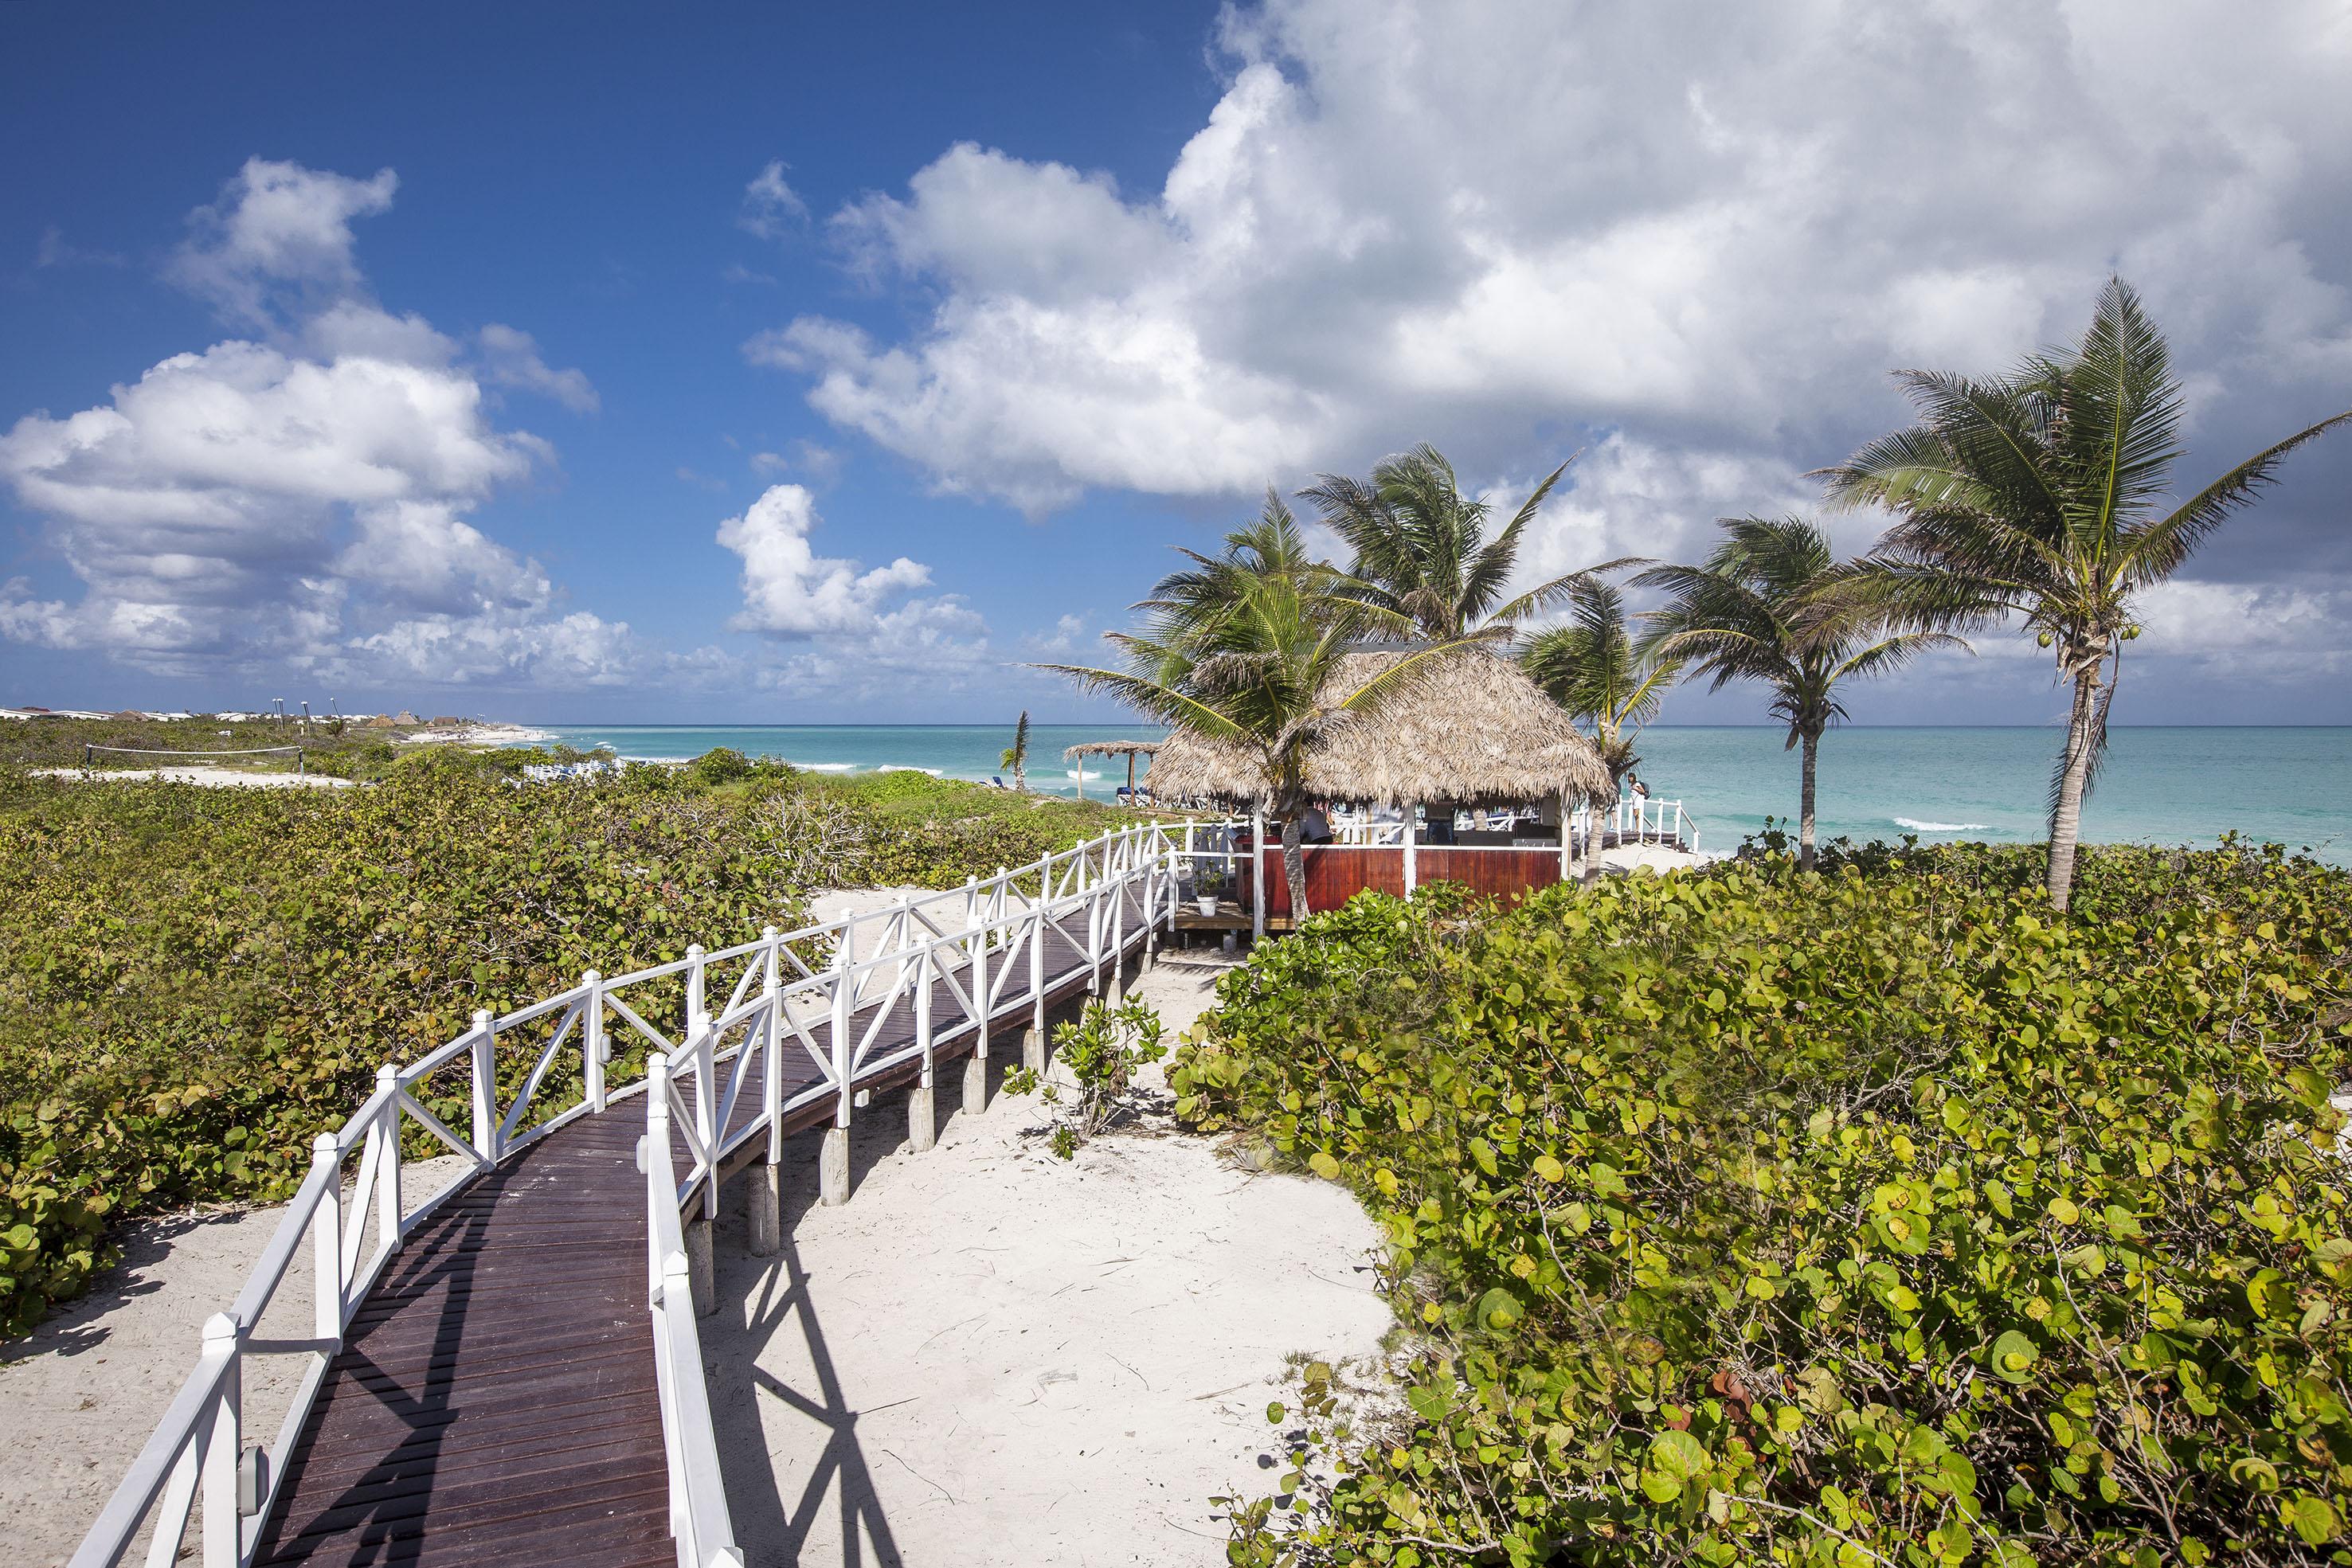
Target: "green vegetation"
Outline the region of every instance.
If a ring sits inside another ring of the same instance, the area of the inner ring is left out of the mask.
[[[812,889],[900,882],[943,887],[1065,847],[1112,821],[1107,809],[1025,798],[907,773],[838,780],[716,752],[682,769],[635,766],[619,777],[517,788],[507,777],[520,754],[429,747],[398,758],[373,789],[336,791],[219,789],[152,782],[77,783],[0,767],[0,1332],[19,1332],[101,1263],[106,1228],[127,1217],[194,1203],[283,1197],[308,1168],[310,1137],[341,1124],[369,1091],[378,1064],[409,1060],[462,1031],[475,1009],[504,1009],[571,986],[590,967],[612,974],[802,922]],[[526,1042],[500,1057],[509,1095],[529,1066]],[[614,1036],[616,1082],[635,1074],[643,1052]]]
[[[1569,622],[1529,637],[1518,656],[1526,674],[1572,718],[1591,726],[1592,739],[1610,772],[1612,794],[1622,793],[1623,780],[1641,759],[1633,748],[1640,729],[1657,715],[1666,690],[1680,676],[1679,664],[1637,644],[1629,626],[1622,591],[1603,579],[1587,574],[1568,589]]]
[[[1899,628],[1966,631],[2018,621],[2053,653],[2058,678],[2073,686],[2069,730],[2052,779],[2047,889],[2056,909],[2068,907],[2082,807],[2103,754],[2124,643],[2139,636],[2136,597],[2169,579],[2200,544],[2273,482],[2284,456],[2333,426],[2352,421],[2352,411],[2315,423],[2263,450],[2168,510],[2170,473],[2184,453],[2178,433],[2186,408],[2163,336],[2120,278],[2109,280],[2077,345],[2029,357],[2009,375],[1982,381],[1916,370],[1897,375],[1921,419],[1822,475],[1835,503],[1891,507],[1898,519],[1837,597],[1843,607]]]
[[[1787,748],[1801,748],[1800,869],[1811,870],[1815,858],[1815,805],[1819,745],[1829,726],[1847,716],[1837,693],[1840,685],[1891,673],[1922,652],[1941,646],[1966,648],[1957,637],[1935,631],[1898,632],[1870,642],[1853,622],[1806,614],[1812,601],[1840,572],[1831,540],[1818,526],[1795,517],[1723,519],[1721,541],[1700,566],[1660,565],[1638,574],[1637,584],[1668,591],[1671,602],[1645,617],[1652,629],[1644,645],[1649,656],[1672,662],[1693,676],[1712,676],[1712,690],[1737,680],[1756,682],[1772,693],[1769,713],[1787,727]]]
[[[1112,637],[1129,658],[1125,672],[1062,664],[1038,666],[1072,676],[1083,690],[1108,693],[1150,718],[1242,747],[1260,764],[1267,809],[1282,819],[1282,850],[1293,909],[1307,908],[1300,816],[1310,801],[1303,773],[1314,741],[1333,723],[1368,713],[1433,659],[1468,645],[1462,639],[1423,646],[1331,702],[1342,660],[1362,638],[1411,632],[1408,617],[1348,592],[1349,580],[1312,559],[1295,518],[1272,492],[1258,522],[1227,535],[1225,551],[1214,558],[1185,550],[1196,568],[1163,578],[1142,606],[1152,613],[1145,632]]]
[[[2352,1050],[2352,875],[2267,852],[2102,850],[2086,855],[2073,916],[2051,920],[2041,851],[1962,848],[1826,854],[1823,873],[1773,856],[1699,873],[1546,891],[1510,915],[1465,909],[1456,889],[1356,899],[1228,977],[1203,1038],[1173,1059],[1180,1114],[1352,1187],[1387,1232],[1387,1285],[1409,1324],[1407,1411],[1342,1424],[1328,1367],[1307,1370],[1303,1416],[1276,1406],[1295,1463],[1279,1497],[1234,1506],[1234,1563],[1996,1564],[2345,1562],[2352,1504],[2352,1195],[2328,1099]]]
[[[1425,444],[1376,465],[1368,481],[1327,473],[1301,494],[1350,548],[1354,558],[1340,591],[1390,613],[1422,639],[1438,642],[1503,633],[1563,599],[1585,573],[1568,574],[1542,582],[1504,603],[1501,596],[1515,570],[1527,528],[1568,466],[1564,462],[1538,485],[1499,532],[1488,538],[1489,502],[1462,494],[1454,467],[1434,447]]]
[[[1056,1063],[1068,1071],[1075,1089],[1066,1105],[1061,1086],[1032,1068],[1023,1068],[1006,1075],[1005,1089],[1015,1095],[1040,1092],[1045,1102],[1060,1111],[1050,1140],[1054,1153],[1064,1160],[1073,1157],[1079,1145],[1104,1130],[1118,1117],[1137,1070],[1165,1056],[1164,1030],[1156,1011],[1143,1001],[1128,1001],[1115,1008],[1098,1000],[1088,1000],[1079,1019],[1059,1023],[1054,1033]]]

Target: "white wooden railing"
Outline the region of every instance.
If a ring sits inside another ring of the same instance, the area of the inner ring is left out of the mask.
[[[738,1564],[711,1437],[679,1210],[697,1202],[715,1215],[719,1173],[730,1155],[764,1137],[772,1162],[793,1114],[830,1098],[834,1125],[847,1126],[861,1081],[917,1060],[926,1086],[936,1051],[985,1027],[1015,997],[1031,998],[1033,1028],[1045,1029],[1047,932],[1058,933],[1083,956],[1092,986],[1151,929],[1172,921],[1180,864],[1193,824],[1142,823],[1117,830],[1013,871],[866,913],[715,951],[690,946],[682,958],[608,978],[591,969],[570,989],[501,1015],[478,1011],[467,1031],[406,1067],[380,1068],[373,1092],[340,1130],[316,1138],[311,1166],[236,1300],[204,1323],[196,1365],[70,1561],[72,1568],[114,1568],[146,1533],[148,1568],[173,1563],[195,1522],[203,1568],[240,1568],[249,1561],[293,1445],[355,1311],[401,1244],[455,1193],[502,1159],[557,1128],[640,1092],[647,1098],[648,1283],[678,1561],[688,1568]],[[247,1444],[242,1372],[253,1355],[299,1355],[308,1362],[273,1441]],[[412,1207],[403,1190],[404,1118],[468,1161],[467,1169]],[[292,1340],[258,1338],[261,1321],[305,1251],[310,1257],[310,1333]],[[608,1082],[614,1020],[650,1047],[646,1079],[620,1088]],[[427,1079],[463,1074],[467,1127],[463,1137],[428,1105]],[[685,1003],[675,1038],[646,1018],[664,981],[682,981]],[[558,1061],[580,1059],[580,1095],[551,1110],[539,1103]],[[531,1063],[502,1113],[498,1068],[502,1048]],[[912,998],[914,1035],[892,1044],[884,1035],[897,1002]],[[786,1094],[784,1060],[802,1052],[818,1076]],[[755,1063],[761,1086],[760,1114],[734,1123]],[[341,1172],[356,1150],[357,1183],[347,1203]],[[739,969],[720,1008],[708,1006],[713,987]],[[677,1173],[669,1134],[674,1127],[691,1164]],[[947,991],[954,1016],[933,1018],[935,988]]]

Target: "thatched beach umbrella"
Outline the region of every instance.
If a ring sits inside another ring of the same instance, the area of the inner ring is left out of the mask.
[[[1078,798],[1083,799],[1084,758],[1090,756],[1111,757],[1124,756],[1127,760],[1127,793],[1132,797],[1136,781],[1136,760],[1137,757],[1152,758],[1160,748],[1161,743],[1136,741],[1101,741],[1077,744],[1066,748],[1064,760],[1076,764]]]

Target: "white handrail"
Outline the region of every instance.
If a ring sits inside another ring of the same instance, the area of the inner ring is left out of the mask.
[[[646,1100],[647,1129],[639,1157],[647,1176],[648,1294],[669,1487],[671,1531],[681,1568],[740,1568],[743,1561],[734,1541],[710,1415],[671,1151],[673,1093],[667,1056],[657,1053],[649,1060]]]
[[[372,1093],[340,1130],[315,1140],[312,1166],[231,1308],[205,1321],[196,1366],[69,1561],[72,1568],[114,1568],[152,1515],[150,1563],[172,1563],[196,1519],[204,1568],[240,1568],[249,1561],[297,1437],[356,1308],[404,1240],[478,1175],[577,1116],[602,1113],[612,1100],[646,1091],[648,1118],[670,1114],[679,1059],[691,1061],[692,1100],[684,1125],[698,1168],[676,1185],[667,1139],[648,1139],[648,1194],[670,1192],[649,1214],[649,1282],[679,1560],[692,1568],[737,1563],[714,1463],[681,1462],[679,1445],[707,1442],[709,1425],[699,1354],[677,1353],[694,1334],[691,1306],[672,1312],[664,1303],[683,1249],[657,1239],[679,1230],[678,1207],[698,1186],[715,1206],[715,1176],[728,1155],[812,1102],[835,1096],[845,1125],[856,1080],[983,1028],[1012,985],[1015,954],[1025,946],[1033,989],[1043,978],[1040,956],[1049,929],[1078,944],[1091,970],[1173,914],[1180,841],[1160,823],[1126,826],[1013,870],[873,911],[709,952],[694,946],[685,956],[608,978],[590,969],[576,986],[501,1014],[477,1012],[467,1030],[404,1067],[383,1065]],[[310,1360],[261,1470],[259,1495],[239,1500],[244,1356],[296,1353]],[[880,1001],[877,1022],[922,977],[944,980],[964,1016],[933,1020],[926,998],[918,1040],[878,1055],[848,1027],[849,1016]],[[412,1208],[404,1199],[400,1141],[404,1116],[475,1166]],[[822,1078],[787,1099],[771,1070],[759,1114],[730,1134],[735,1095],[752,1060],[806,1044]],[[309,1241],[312,1262],[313,1339],[256,1346],[254,1331]],[[530,1048],[530,1070],[501,1114],[496,1055],[502,1036],[560,1013],[550,1039]],[[684,976],[688,1004],[673,1041],[616,992]],[[653,1047],[646,1080],[616,1090],[610,1084],[608,1011]],[[462,1137],[419,1098],[425,1079],[463,1063],[470,1123]],[[568,1048],[581,1056],[581,1095],[529,1124],[541,1091]],[[749,959],[745,976],[715,1018],[704,1007],[712,967]],[[835,1026],[829,1060],[814,1051],[808,1017],[793,1004],[821,1000]],[[1125,895],[1139,885],[1147,917],[1137,931],[1126,925]],[[987,951],[1002,952],[992,988],[971,979]],[[341,1165],[362,1150],[356,1186],[346,1209]],[[813,969],[795,948],[832,949],[832,967]],[[932,912],[961,899],[961,918]],[[722,1095],[719,1072],[729,1064],[735,1073]]]

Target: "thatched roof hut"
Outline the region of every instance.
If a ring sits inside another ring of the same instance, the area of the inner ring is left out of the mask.
[[[1596,747],[1515,664],[1488,651],[1472,649],[1431,661],[1366,715],[1341,716],[1330,723],[1309,751],[1305,774],[1306,789],[1317,799],[1402,808],[1423,803],[1536,802],[1556,798],[1608,799],[1613,794],[1609,771]],[[1256,758],[1244,747],[1180,729],[1162,744],[1151,766],[1150,786],[1160,800],[1202,797],[1237,802],[1255,801],[1266,783]],[[1334,704],[1406,655],[1391,651],[1347,654],[1340,660],[1328,696]]]

